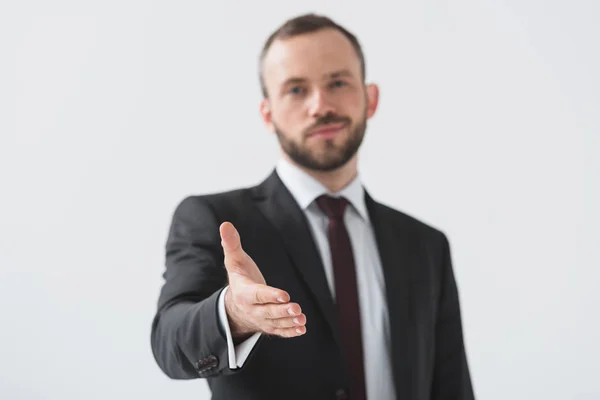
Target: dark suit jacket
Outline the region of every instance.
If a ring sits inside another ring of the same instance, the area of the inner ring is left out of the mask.
[[[151,345],[156,362],[165,374],[174,379],[206,378],[215,400],[345,399],[348,377],[341,351],[340,331],[335,321],[334,304],[327,283],[321,259],[304,214],[274,171],[265,181],[255,187],[209,195],[188,197],[179,204],[174,214],[166,246],[166,271],[151,334]],[[393,376],[398,400],[468,400],[474,398],[465,352],[458,294],[451,263],[449,244],[444,234],[407,215],[376,202],[365,192],[366,203],[373,224],[385,278],[390,322]],[[293,302],[299,303],[307,318],[306,335],[289,339],[262,335],[242,368],[231,370],[228,365],[226,337],[218,322],[217,299],[227,282],[218,225],[229,220],[239,231],[244,249],[258,265],[268,285],[288,291]]]

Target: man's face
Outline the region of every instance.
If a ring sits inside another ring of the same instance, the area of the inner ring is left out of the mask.
[[[377,103],[377,86],[364,86],[359,58],[351,43],[342,33],[332,29],[324,29],[319,31],[273,42],[264,60],[263,67],[263,76],[269,99],[264,99],[261,105],[261,112],[267,126],[277,134],[282,149],[293,161],[306,168],[318,171],[329,171],[341,167],[354,157],[362,141],[366,128],[366,121],[374,114]]]

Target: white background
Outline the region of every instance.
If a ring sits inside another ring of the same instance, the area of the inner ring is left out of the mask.
[[[0,399],[209,399],[205,381],[171,381],[155,365],[150,348],[150,326],[162,280],[165,240],[173,209],[184,196],[257,184],[269,174],[279,155],[276,138],[264,129],[258,111],[257,56],[267,35],[287,18],[312,10],[329,15],[357,34],[366,52],[368,80],[381,85],[381,105],[369,128],[359,164],[367,187],[375,198],[426,221],[449,234],[461,298],[468,356],[477,397],[485,400],[600,399],[599,236],[600,34],[598,1],[487,0],[328,2],[238,1],[141,1],[47,2],[5,1],[0,8],[0,304]]]

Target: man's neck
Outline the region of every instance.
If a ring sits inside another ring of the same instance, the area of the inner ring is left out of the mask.
[[[332,193],[338,192],[348,185],[357,175],[357,154],[343,166],[333,171],[317,171],[306,168],[298,164],[292,160],[285,153],[284,156],[287,161],[304,171],[318,181]]]

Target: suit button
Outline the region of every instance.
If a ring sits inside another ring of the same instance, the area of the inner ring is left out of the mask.
[[[336,396],[336,400],[348,400],[348,396],[347,392],[343,389],[338,389],[335,394]]]
[[[216,356],[212,355],[207,358],[208,364],[207,366],[211,368],[214,367],[216,367],[218,364],[218,359]]]

